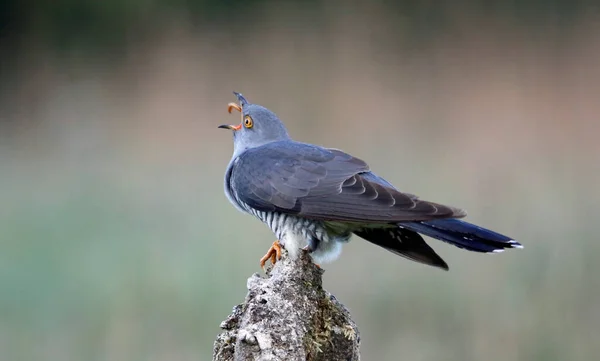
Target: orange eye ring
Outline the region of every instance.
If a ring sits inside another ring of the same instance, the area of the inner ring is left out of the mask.
[[[247,114],[244,118],[244,124],[245,128],[252,128],[253,124],[253,122],[252,118],[248,115]]]

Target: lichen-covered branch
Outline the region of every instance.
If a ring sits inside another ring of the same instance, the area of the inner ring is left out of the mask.
[[[221,325],[223,332],[219,334],[214,344],[213,361],[270,360],[303,361],[308,360],[315,361],[360,360],[359,347],[360,339],[358,330],[347,309],[330,294],[322,288],[322,270],[312,263],[309,256],[303,253],[298,259],[287,258],[284,250],[284,256],[269,273],[267,279],[255,274],[247,280],[248,293],[243,304],[234,307],[233,312]]]

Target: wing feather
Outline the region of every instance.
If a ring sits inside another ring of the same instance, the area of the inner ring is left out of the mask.
[[[234,164],[229,181],[239,201],[262,211],[275,211],[297,215],[308,218],[333,221],[387,223],[463,217],[466,213],[459,209],[421,200],[411,194],[400,192],[388,182],[372,173],[365,162],[339,150],[328,149],[301,143],[286,141],[272,143],[245,151]]]

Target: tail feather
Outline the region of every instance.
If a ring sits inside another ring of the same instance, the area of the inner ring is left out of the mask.
[[[524,248],[521,244],[511,238],[495,232],[458,219],[441,219],[429,221],[400,223],[399,226],[418,233],[449,243],[461,248],[471,251],[489,253],[503,252],[507,248]]]
[[[366,228],[353,232],[358,236],[372,243],[382,247],[395,254],[417,262],[437,267],[448,270],[448,266],[444,260],[430,247],[425,242],[421,236],[417,233],[403,228],[393,228]]]

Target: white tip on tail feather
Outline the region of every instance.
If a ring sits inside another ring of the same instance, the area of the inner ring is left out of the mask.
[[[525,247],[519,243],[518,242],[514,240],[511,240],[507,243],[511,244],[511,247],[514,248],[522,249]]]

